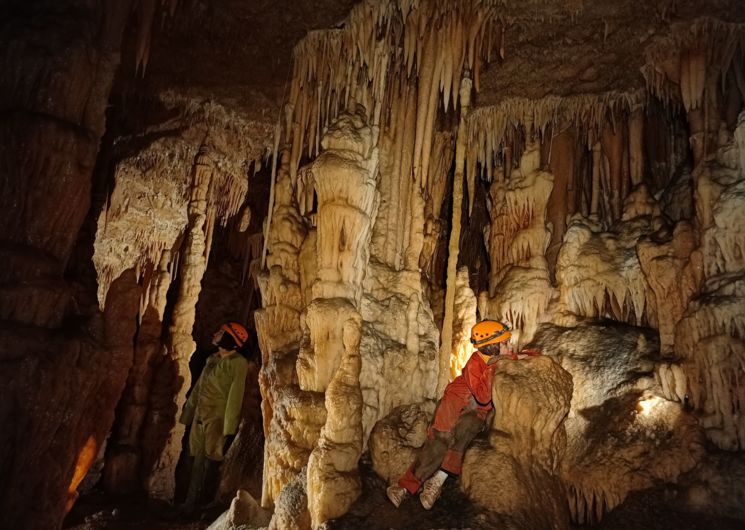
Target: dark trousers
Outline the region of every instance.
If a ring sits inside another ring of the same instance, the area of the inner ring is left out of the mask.
[[[452,475],[459,475],[462,468],[463,453],[477,435],[484,429],[486,422],[476,410],[464,410],[457,420],[453,429],[447,432],[431,429],[427,440],[418,453],[415,462],[399,480],[399,484],[413,494],[418,491],[422,483],[436,472],[440,468]]]

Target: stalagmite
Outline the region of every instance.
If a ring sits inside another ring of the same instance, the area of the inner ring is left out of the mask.
[[[466,140],[466,118],[470,104],[472,83],[469,77],[465,76],[461,79],[460,94],[460,102],[461,108],[460,121],[456,143],[455,168],[453,187],[452,219],[450,239],[448,247],[447,284],[445,302],[445,312],[441,335],[437,391],[437,395],[441,395],[450,377],[450,360],[452,351],[454,308],[456,284],[456,279],[461,223]]]
[[[374,428],[370,434],[369,445],[371,458],[375,472],[389,484],[395,483],[410,465],[416,456],[416,452],[424,443],[427,437],[427,430],[432,414],[428,407],[421,404],[412,404],[398,407],[394,409],[384,418],[376,423]]]
[[[317,529],[326,521],[344,515],[361,492],[361,482],[357,472],[358,460],[362,451],[362,415],[363,401],[359,381],[361,363],[359,349],[362,325],[360,313],[353,313],[350,319],[343,323],[342,339],[344,351],[339,367],[325,392],[325,404],[327,412],[327,419],[321,432],[317,447],[311,454],[308,463],[308,501],[312,527]]]
[[[148,480],[148,492],[155,497],[163,499],[172,499],[175,491],[175,469],[181,449],[184,426],[176,421],[176,415],[183,406],[190,379],[189,359],[196,346],[192,334],[195,318],[196,305],[201,289],[201,282],[206,266],[205,250],[207,245],[205,230],[205,224],[208,213],[207,197],[213,176],[212,162],[208,150],[201,150],[194,162],[193,178],[188,209],[188,225],[185,242],[181,254],[179,277],[179,295],[174,307],[167,345],[169,359],[175,366],[177,378],[173,385],[176,390],[172,420],[174,422],[164,448]]]
[[[466,453],[463,465],[462,486],[469,498],[493,512],[511,516],[513,528],[537,529],[542,528],[569,529],[569,509],[563,498],[563,486],[556,474],[564,457],[567,440],[564,424],[569,409],[572,392],[572,376],[546,356],[519,361],[504,360],[495,374],[492,390],[495,414],[488,436],[488,443],[475,446]]]

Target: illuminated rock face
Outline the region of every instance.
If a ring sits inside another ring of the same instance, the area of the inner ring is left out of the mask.
[[[540,328],[532,344],[557,361],[573,378],[573,391],[570,410],[566,421],[567,447],[559,473],[566,486],[567,498],[573,520],[585,524],[599,521],[605,513],[621,503],[631,491],[645,489],[661,481],[673,482],[699,462],[703,452],[703,441],[693,415],[683,409],[682,404],[667,399],[662,388],[654,378],[662,360],[656,335],[631,326],[608,323],[604,325],[587,323],[571,329],[547,325]]]
[[[464,3],[460,12],[428,3],[416,6],[394,3],[357,6],[339,31],[312,34],[298,46],[286,126],[291,141],[287,174],[279,177],[296,201],[309,235],[291,246],[301,294],[288,296],[292,321],[300,314],[301,338],[290,332],[286,352],[271,355],[296,366],[281,383],[322,395],[327,415],[308,462],[308,503],[313,527],[345,511],[359,489],[353,465],[362,450],[370,449],[375,471],[389,483],[399,475],[419,444],[427,410],[469,353],[468,328],[479,318],[494,318],[512,323],[517,346],[534,345],[556,359],[563,371],[546,359],[515,364],[493,388],[504,416],[485,444],[477,443],[466,459],[489,461],[506,484],[525,473],[523,496],[490,499],[478,484],[489,481],[475,466],[462,484],[474,500],[516,522],[537,527],[596,521],[632,492],[662,481],[675,482],[701,459],[702,439],[686,403],[705,413],[708,438],[724,448],[738,449],[742,430],[737,413],[742,391],[733,372],[740,356],[740,327],[735,307],[741,304],[742,247],[739,238],[743,129],[732,128],[732,113],[742,107],[737,90],[728,87],[727,124],[714,123],[727,110],[707,86],[722,75],[733,75],[731,57],[742,30],[723,23],[692,20],[645,41],[643,79],[628,83],[622,92],[604,80],[603,91],[525,97],[506,86],[508,95],[481,94],[478,99],[497,102],[470,110],[472,92],[481,89],[480,43],[493,33],[491,4]],[[462,235],[482,190],[490,218],[482,226],[485,259],[480,263],[458,263]],[[442,65],[431,59],[440,45],[424,30],[417,45],[408,25],[422,15],[433,16],[457,35],[465,22],[474,40],[454,39]],[[532,409],[517,398],[520,367],[536,371],[525,378],[541,409]],[[375,185],[360,170],[377,149]],[[432,307],[446,286],[442,326],[433,318]],[[436,277],[438,253],[447,240],[448,269]],[[488,286],[467,281],[477,269],[488,270]],[[494,433],[505,429],[524,445],[514,447]],[[672,118],[667,110],[679,100],[686,115]],[[600,77],[593,66],[566,77]],[[533,496],[549,498],[544,508],[521,498]],[[342,420],[334,409],[345,399],[348,416]],[[706,64],[706,42],[719,50]],[[456,113],[439,116],[457,96]],[[361,435],[358,430],[359,391],[362,397]],[[265,306],[281,312],[278,296]],[[451,69],[450,57],[470,68]],[[314,161],[300,168],[305,151]],[[475,14],[472,22],[462,21],[463,12]],[[719,30],[733,37],[716,41]],[[346,448],[344,455],[334,453],[333,445]],[[510,68],[510,58],[504,55],[501,67]],[[452,172],[452,200],[446,198]],[[374,186],[379,203],[371,207]]]

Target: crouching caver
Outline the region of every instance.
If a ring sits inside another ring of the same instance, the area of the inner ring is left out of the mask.
[[[189,452],[193,460],[185,507],[192,507],[203,499],[205,484],[212,481],[206,479],[208,475],[217,475],[225,453],[236,433],[239,425],[248,368],[248,361],[236,350],[244,345],[248,337],[248,331],[240,324],[231,322],[223,325],[213,336],[212,344],[218,347],[217,352],[210,356],[185,405],[180,420],[184,425],[191,425],[189,440]]]
[[[436,409],[433,421],[429,428],[427,440],[419,451],[415,461],[398,482],[387,489],[387,496],[397,508],[409,494],[416,494],[421,488],[420,501],[424,509],[431,509],[441,493],[443,484],[448,476],[459,476],[461,472],[463,455],[467,447],[478,434],[485,429],[493,415],[493,407],[491,395],[493,375],[500,355],[508,355],[517,358],[510,345],[511,331],[507,324],[491,320],[485,320],[474,325],[471,332],[471,342],[478,350],[471,355],[460,375],[448,384]]]

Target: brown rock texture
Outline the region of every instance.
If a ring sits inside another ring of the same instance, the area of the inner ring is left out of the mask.
[[[572,377],[549,357],[535,357],[518,361],[502,360],[494,378],[492,395],[495,406],[495,416],[490,427],[488,444],[477,445],[467,452],[463,467],[462,488],[470,498],[492,512],[510,515],[521,528],[569,528],[569,511],[563,497],[563,485],[556,473],[563,459],[566,448],[566,436],[564,421],[569,411],[572,391]]]

